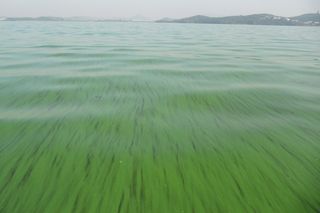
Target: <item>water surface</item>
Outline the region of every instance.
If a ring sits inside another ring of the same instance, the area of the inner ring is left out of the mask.
[[[316,212],[320,209],[320,27],[289,27],[136,23],[0,22],[0,212],[198,212]]]

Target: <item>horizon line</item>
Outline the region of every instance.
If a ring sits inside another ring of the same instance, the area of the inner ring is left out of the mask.
[[[160,18],[151,18],[147,16],[139,15],[137,15],[129,17],[105,17],[87,16],[83,15],[65,16],[45,15],[41,15],[37,16],[0,16],[0,18],[88,18],[92,19],[109,20],[125,20],[140,19],[138,18],[149,20],[149,21],[162,19],[165,18],[170,18],[172,17],[167,16],[163,16]],[[304,13],[292,16],[289,16],[277,15],[270,13],[262,13],[264,12],[258,13],[243,14],[239,14],[220,16],[212,16],[208,15],[198,14],[187,16],[177,18],[171,18],[173,19],[180,19],[190,17],[199,16],[212,17],[214,18],[240,16],[260,15],[264,14],[265,15],[271,15],[281,17],[287,17],[285,18],[295,17],[308,14],[320,14],[319,10],[316,12],[312,12]]]

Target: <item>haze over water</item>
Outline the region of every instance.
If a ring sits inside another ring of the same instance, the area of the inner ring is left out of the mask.
[[[320,208],[320,54],[320,27],[294,27],[133,23],[53,22],[0,22],[0,212],[239,212],[317,212]]]

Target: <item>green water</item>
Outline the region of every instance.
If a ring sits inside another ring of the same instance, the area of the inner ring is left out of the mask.
[[[158,213],[245,212],[320,212],[320,28],[306,27],[289,27],[130,23],[0,22],[0,213],[63,212],[134,212]]]

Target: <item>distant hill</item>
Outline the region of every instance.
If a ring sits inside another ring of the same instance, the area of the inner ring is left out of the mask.
[[[217,17],[211,17],[199,15],[180,19],[170,20],[166,19],[162,19],[155,22],[164,23],[188,23],[211,24],[235,24],[258,25],[271,25],[294,26],[320,26],[320,16],[319,12],[314,14],[305,14],[300,16],[292,17],[286,17],[276,16],[269,14],[258,14],[243,16],[239,16]]]
[[[306,14],[290,18],[293,20],[297,20],[297,21],[305,23],[306,22],[312,22],[316,23],[316,22],[320,23],[320,14],[318,13],[314,14]]]
[[[320,13],[312,13],[310,14],[306,14],[294,17],[285,17],[277,16],[269,14],[258,14],[242,16],[214,17],[204,16],[200,15],[179,19],[164,18],[155,22],[162,23],[188,23],[211,24],[234,24],[257,25],[272,25],[295,26],[320,26]],[[96,22],[122,22],[151,21],[148,19],[140,16],[136,16],[128,19],[103,19],[87,17],[67,17],[69,18],[57,17],[44,16],[42,17],[0,17],[0,21],[53,21],[57,22],[62,21],[79,21],[83,22],[87,21]]]

